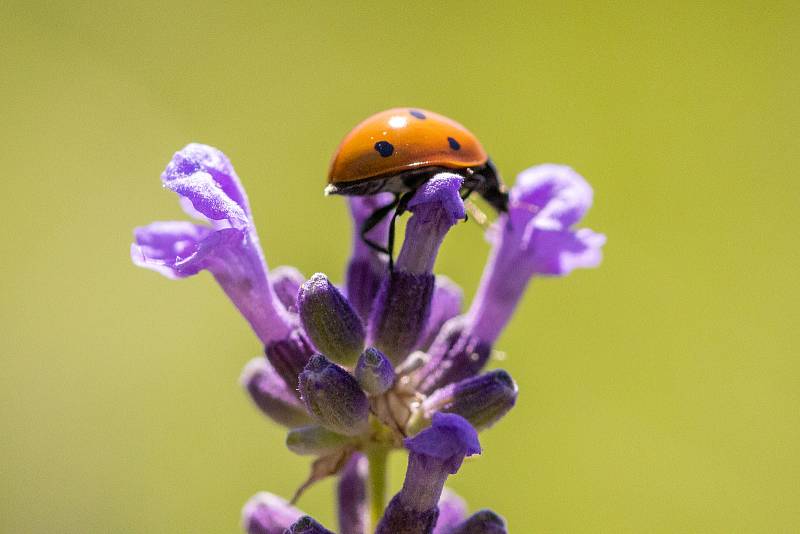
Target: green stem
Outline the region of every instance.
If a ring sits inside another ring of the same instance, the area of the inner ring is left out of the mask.
[[[367,451],[367,455],[369,467],[369,492],[372,530],[374,530],[383,514],[385,505],[386,496],[387,461],[389,449],[379,444],[376,444],[369,447]]]

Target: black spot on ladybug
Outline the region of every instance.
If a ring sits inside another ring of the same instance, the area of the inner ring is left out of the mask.
[[[426,119],[426,118],[425,114],[419,111],[415,110],[410,110],[409,113],[413,116],[417,118],[422,120]]]
[[[393,145],[386,141],[380,141],[375,143],[374,147],[377,152],[383,157],[388,157],[392,155],[394,151]]]
[[[461,146],[456,139],[455,139],[451,137],[447,137],[449,145],[452,150],[456,151],[460,150]]]

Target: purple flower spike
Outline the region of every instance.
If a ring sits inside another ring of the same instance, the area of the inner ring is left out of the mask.
[[[476,297],[468,315],[474,334],[487,343],[493,343],[499,335],[520,299],[529,280],[535,275],[559,276],[569,274],[573,269],[595,267],[601,262],[601,249],[605,241],[605,236],[586,229],[577,230],[571,229],[584,215],[592,204],[592,190],[588,183],[572,169],[566,166],[548,164],[531,168],[521,173],[510,193],[509,212],[498,219],[490,234],[493,244],[493,250]]]
[[[349,436],[357,436],[368,429],[369,402],[356,380],[345,370],[329,361],[322,355],[314,354],[299,377],[299,389],[307,409],[317,420],[320,424],[337,433]]]
[[[296,301],[298,292],[301,286],[306,279],[298,269],[290,266],[280,266],[270,271],[269,275],[277,298],[287,310],[293,313],[297,313]]]
[[[370,321],[370,343],[385,353],[396,366],[414,349],[428,322],[435,283],[432,271],[438,249],[448,230],[460,219],[465,217],[464,207],[459,192],[463,179],[459,176],[448,173],[440,173],[420,187],[409,203],[408,208],[413,214],[407,225],[405,240],[397,260],[396,267],[383,281],[375,302]]]
[[[243,370],[240,380],[241,384],[248,392],[252,400],[263,413],[278,423],[288,427],[294,427],[309,424],[311,420],[302,403],[298,400],[295,391],[289,389],[283,380],[264,357],[258,357],[250,361]]]
[[[334,534],[333,532],[325,528],[315,520],[309,516],[304,516],[299,519],[287,529],[285,530],[284,534]]]
[[[393,366],[386,356],[376,349],[371,347],[366,350],[359,359],[354,371],[355,376],[363,390],[372,395],[380,395],[389,389],[393,385],[395,377],[395,372]]]
[[[366,458],[361,454],[357,453],[352,456],[343,470],[337,486],[339,526],[339,534],[367,534],[367,494],[366,485],[368,466]]]
[[[316,273],[302,285],[297,296],[297,305],[302,323],[309,337],[318,350],[334,361],[347,365],[354,364],[363,350],[365,334],[361,320],[346,299],[324,274]]]
[[[423,407],[426,413],[431,414],[437,412],[455,413],[467,419],[477,431],[490,427],[500,419],[514,406],[518,393],[517,385],[506,371],[498,369],[445,387],[436,391],[424,401]]]
[[[439,516],[432,534],[449,534],[450,530],[465,519],[467,515],[467,507],[465,501],[451,490],[444,488],[438,504],[439,512]]]
[[[191,144],[175,154],[162,175],[163,186],[181,195],[186,210],[211,225],[206,226],[177,222],[158,222],[135,230],[135,241],[131,248],[132,261],[139,266],[152,269],[170,278],[182,278],[194,275],[203,270],[210,271],[228,296],[249,322],[264,344],[283,338],[291,331],[291,321],[283,307],[277,300],[267,274],[267,268],[251,218],[250,210],[245,193],[229,161],[220,151],[205,145]]]
[[[266,492],[261,492],[252,497],[245,505],[242,511],[242,528],[248,534],[281,534],[303,514],[280,497]]]
[[[447,277],[442,275],[437,275],[435,279],[435,285],[429,318],[424,334],[420,337],[419,350],[427,350],[435,339],[438,333],[446,322],[460,313],[463,299],[463,291],[459,286]]]
[[[378,209],[391,203],[393,198],[392,193],[383,193],[375,195],[362,197],[358,196],[347,197],[353,219],[353,226],[354,232],[352,256],[347,267],[346,282],[346,291],[348,299],[361,318],[366,321],[369,317],[373,301],[387,270],[387,262],[382,255],[366,245],[361,236],[361,230],[366,220]],[[392,214],[388,214],[378,225],[368,232],[367,237],[377,244],[384,246],[387,241],[389,224]]]
[[[448,534],[507,534],[507,529],[504,519],[490,510],[481,510],[472,515],[466,520],[446,533]]]
[[[457,415],[437,413],[433,416],[432,426],[422,431],[414,437],[405,440],[404,444],[409,451],[408,465],[402,489],[390,502],[376,530],[376,534],[429,534],[433,529],[439,513],[437,504],[441,496],[444,484],[448,476],[457,472],[465,456],[477,454],[481,451],[476,431],[465,419]]]

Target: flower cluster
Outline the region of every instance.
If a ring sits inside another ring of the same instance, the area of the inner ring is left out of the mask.
[[[519,390],[509,374],[502,370],[483,371],[495,343],[533,276],[564,275],[579,267],[597,266],[605,237],[586,229],[573,229],[591,205],[592,189],[569,167],[553,165],[533,167],[520,174],[510,192],[509,213],[501,214],[490,230],[491,253],[477,295],[466,313],[461,312],[462,291],[450,279],[432,274],[437,252],[449,230],[467,215],[460,195],[462,177],[443,171],[419,188],[407,206],[412,215],[394,269],[388,269],[386,257],[364,244],[359,231],[370,214],[393,200],[389,194],[349,198],[354,230],[353,249],[343,290],[319,272],[307,279],[294,268],[282,267],[269,271],[261,249],[246,194],[229,160],[219,150],[194,143],[177,152],[162,175],[163,186],[179,194],[185,211],[202,223],[158,222],[136,229],[131,253],[134,263],[177,279],[209,270],[264,344],[264,354],[246,365],[240,381],[257,407],[272,420],[288,428],[286,446],[295,453],[315,457],[309,477],[296,496],[312,482],[337,473],[340,534],[506,533],[505,520],[487,509],[468,515],[463,500],[443,487],[448,477],[458,471],[465,457],[481,452],[477,432],[492,426],[513,407]],[[250,534],[331,532],[278,496],[259,492],[243,508],[243,528]],[[408,465],[402,489],[385,504],[385,465],[387,454],[396,448],[408,451]],[[388,220],[369,232],[372,242],[387,243]]]

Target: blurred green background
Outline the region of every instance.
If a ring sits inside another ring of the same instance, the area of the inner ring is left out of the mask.
[[[284,450],[282,430],[261,418],[236,384],[241,367],[261,347],[208,274],[176,283],[132,266],[127,253],[134,225],[183,217],[174,195],[160,188],[159,175],[174,151],[193,140],[215,145],[229,154],[246,186],[270,266],[293,263],[308,275],[321,270],[340,280],[351,243],[344,200],[321,196],[327,164],[343,133],[371,112],[398,105],[425,107],[454,117],[479,135],[508,181],[526,166],[548,161],[570,163],[594,185],[596,203],[585,224],[609,236],[602,268],[534,283],[498,346],[521,389],[518,406],[503,423],[483,434],[484,456],[467,463],[451,484],[474,508],[491,507],[507,517],[513,532],[800,532],[800,383],[796,215],[800,202],[797,167],[800,155],[800,9],[797,2],[547,2],[355,3],[173,2],[10,2],[0,3],[0,100],[3,194],[0,408],[0,531],[4,533],[237,533],[240,506],[258,489],[289,496],[307,472],[308,461]],[[488,250],[478,225],[457,226],[445,243],[437,267],[473,293]],[[312,488],[299,505],[334,527],[330,482]],[[400,484],[405,461],[395,455],[392,484]]]

